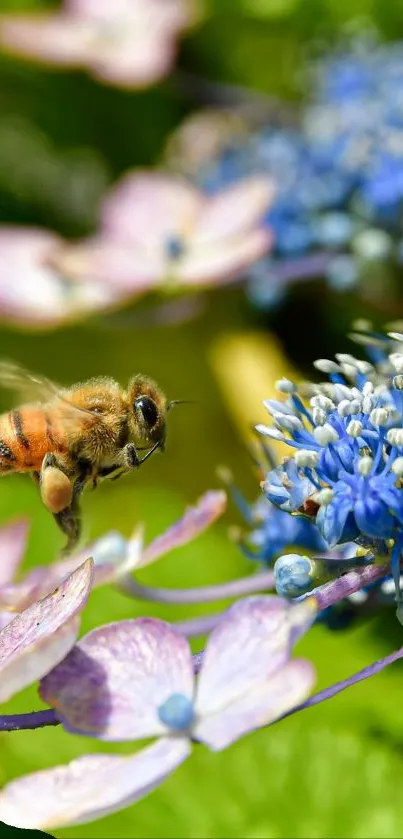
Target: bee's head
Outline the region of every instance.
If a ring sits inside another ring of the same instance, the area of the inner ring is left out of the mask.
[[[154,381],[145,376],[139,374],[130,381],[128,394],[132,411],[132,434],[137,445],[144,444],[149,446],[159,443],[159,448],[163,450],[165,441],[167,402],[165,395]]]

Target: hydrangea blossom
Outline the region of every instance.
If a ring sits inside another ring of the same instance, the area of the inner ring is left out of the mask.
[[[0,24],[0,43],[6,48],[23,56],[62,67],[87,68],[92,75],[102,82],[120,87],[143,88],[160,80],[169,72],[175,60],[176,42],[180,34],[196,21],[196,0],[65,0],[61,10],[47,15],[3,15]]]
[[[403,187],[402,168],[403,141],[400,87],[403,74],[403,46],[401,42],[380,44],[370,32],[345,43],[308,67],[309,84],[303,87],[311,91],[292,121],[275,118],[262,125],[263,117],[242,130],[225,132],[225,112],[214,120],[209,110],[204,121],[197,115],[184,124],[179,139],[168,147],[169,154],[180,146],[186,171],[193,170],[195,180],[213,193],[247,175],[258,173],[275,177],[277,185],[276,198],[264,217],[274,234],[274,247],[269,258],[256,264],[250,274],[249,295],[258,306],[269,307],[284,293],[287,283],[324,274],[330,285],[342,290],[355,286],[381,263],[383,272],[377,288],[383,291],[385,278],[393,263],[397,269],[402,262],[403,242],[401,231]],[[195,130],[199,138],[195,152]]]
[[[377,362],[362,361],[349,354],[337,354],[335,362],[321,358],[314,365],[329,374],[329,382],[304,383],[301,388],[287,380],[280,381],[277,388],[287,395],[280,412],[271,402],[266,404],[273,421],[271,426],[259,425],[258,429],[265,437],[285,441],[295,452],[291,458],[266,477],[264,490],[269,500],[284,509],[310,517],[316,524],[321,535],[331,547],[354,540],[375,554],[390,558],[396,589],[399,620],[403,617],[400,590],[400,564],[403,547],[403,501],[401,477],[403,473],[403,409],[403,353],[394,352],[396,341],[403,341],[403,336],[393,333],[384,351],[377,348]],[[363,337],[371,343],[371,336]]]
[[[262,218],[274,195],[273,180],[259,176],[246,179],[209,197],[185,179],[177,176],[142,170],[127,173],[106,197],[102,206],[99,229],[94,237],[61,249],[54,264],[61,273],[81,283],[84,278],[96,285],[130,297],[161,288],[182,290],[219,284],[233,280],[270,249],[272,242],[271,230],[262,224]]]
[[[194,676],[191,652],[187,641],[167,623],[154,619],[129,620],[101,627],[85,636],[59,666],[41,684],[41,697],[56,709],[57,716],[68,731],[113,741],[160,738],[155,744],[129,757],[90,755],[68,765],[29,775],[10,783],[0,794],[0,819],[15,826],[45,828],[87,821],[128,805],[150,791],[189,756],[193,741],[202,742],[213,750],[222,750],[251,730],[273,721],[297,706],[309,693],[316,677],[312,664],[302,659],[290,659],[291,648],[312,623],[316,609],[312,601],[293,606],[276,597],[256,597],[240,600],[229,609],[209,638],[198,675]],[[54,795],[55,784],[62,782],[63,795]]]

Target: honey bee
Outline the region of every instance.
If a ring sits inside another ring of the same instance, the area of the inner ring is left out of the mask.
[[[153,380],[141,374],[133,376],[125,390],[113,378],[99,377],[65,388],[9,362],[0,362],[0,384],[17,392],[21,400],[26,400],[19,408],[0,415],[0,475],[16,472],[30,472],[38,485],[42,501],[68,539],[63,553],[70,553],[78,542],[81,531],[79,500],[85,485],[91,481],[95,488],[100,478],[116,478],[139,467],[155,452],[164,450],[166,431],[166,414],[179,400],[168,402],[163,392]],[[147,451],[143,456],[139,456],[139,451]]]

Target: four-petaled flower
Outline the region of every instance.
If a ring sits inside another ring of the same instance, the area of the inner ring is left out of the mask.
[[[67,730],[109,741],[131,740],[158,737],[157,742],[132,756],[89,755],[69,764],[29,775],[10,783],[0,794],[0,820],[16,825],[43,828],[87,821],[126,806],[149,792],[189,756],[193,741],[203,742],[212,750],[222,750],[248,732],[277,719],[303,701],[310,692],[315,679],[314,669],[308,661],[301,659],[289,660],[292,647],[313,622],[317,610],[313,600],[292,606],[278,597],[263,596],[241,599],[227,611],[209,638],[196,679],[188,641],[165,622],[149,618],[123,621],[95,629],[83,638],[59,666],[43,680],[40,691],[43,699],[56,709],[57,716]],[[64,794],[55,796],[55,789],[60,786]]]
[[[257,175],[209,197],[183,178],[155,172],[139,171],[127,174],[106,198],[101,210],[100,228],[96,236],[75,245],[67,246],[56,256],[55,267],[64,275],[81,282],[83,277],[99,286],[119,290],[133,296],[155,289],[182,289],[215,285],[234,280],[257,259],[270,249],[272,242],[271,230],[262,224],[262,217],[273,199],[274,189],[272,180]]]

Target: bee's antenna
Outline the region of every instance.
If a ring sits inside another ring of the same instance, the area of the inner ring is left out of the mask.
[[[197,404],[197,400],[190,400],[174,399],[176,400],[172,400],[167,403],[167,409],[165,410],[169,411],[175,406],[179,404]]]

